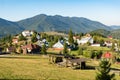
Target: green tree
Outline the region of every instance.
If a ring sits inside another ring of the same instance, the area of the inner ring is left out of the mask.
[[[19,41],[26,40],[26,39],[21,33],[18,39]]]
[[[99,51],[97,51],[97,59],[100,59],[103,53],[101,50]]]
[[[70,44],[73,44],[74,43],[73,34],[72,29],[71,31],[70,29],[69,34],[68,40]]]
[[[95,54],[93,50],[89,51],[91,50],[84,50],[83,52],[83,56],[90,58],[94,58],[94,54]]]
[[[43,54],[47,54],[46,47],[45,43],[42,47],[41,52]]]
[[[109,74],[109,73],[111,69],[110,68],[111,64],[107,61],[106,60],[102,60],[99,64],[99,67],[97,69],[98,72],[97,73],[96,80],[112,80],[114,78],[115,74]]]
[[[78,55],[83,55],[83,50],[81,46],[80,46],[78,51]]]
[[[33,34],[31,38],[32,43],[36,42],[37,40],[36,35],[37,37],[37,33],[33,33]]]
[[[5,43],[10,43],[11,42],[12,44],[12,36],[10,35],[8,35],[2,38],[0,38],[0,42]]]
[[[59,38],[60,37],[56,36],[54,38],[54,43],[58,42]]]
[[[94,43],[97,43],[98,41],[98,37],[97,36],[93,36]]]
[[[54,44],[53,42],[50,42],[49,46],[51,49]]]
[[[100,41],[100,45],[103,46],[104,42],[104,40],[102,38]]]
[[[84,33],[79,33],[79,35],[80,37],[84,36]]]
[[[68,53],[67,44],[65,41],[64,46],[63,53],[66,54]]]
[[[115,48],[115,43],[113,41],[111,49],[113,52]]]

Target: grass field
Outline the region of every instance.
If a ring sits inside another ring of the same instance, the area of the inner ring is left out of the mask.
[[[48,57],[47,56],[33,55],[8,55],[10,56],[5,57],[7,56],[3,56],[1,57],[0,55],[0,79],[30,79],[47,80],[95,80],[95,76],[96,74],[95,70],[74,70],[70,68],[64,68],[58,67],[58,66],[54,64],[50,64],[48,60]],[[120,80],[120,76],[117,75],[116,77],[117,79],[115,80]],[[90,63],[91,62],[87,63],[90,64]],[[94,64],[96,63],[91,63]]]

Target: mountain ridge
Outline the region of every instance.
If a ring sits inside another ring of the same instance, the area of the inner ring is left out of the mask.
[[[18,22],[19,25],[24,26],[25,29],[33,29],[33,28],[38,31],[40,32],[41,30],[44,31],[52,31],[56,30],[54,31],[60,30],[64,30],[66,31],[70,29],[71,27],[73,30],[73,32],[86,32],[98,29],[104,29],[111,30],[111,28],[99,22],[90,20],[86,18],[80,17],[64,17],[59,15],[51,16],[46,15],[42,14],[40,15],[39,15],[26,19],[19,21]]]
[[[69,16],[65,17],[60,15],[55,15],[53,16],[44,14],[40,14],[26,19],[21,20],[16,22],[10,21],[0,18],[0,26],[1,34],[0,32],[1,36],[3,36],[9,34],[16,34],[24,30],[35,30],[39,32],[50,31],[64,31],[62,32],[66,31],[64,32],[68,31],[67,32],[71,29],[73,30],[71,31],[78,33],[82,32],[84,33],[99,29],[104,29],[109,31],[113,29],[112,28],[97,21],[95,21],[82,17],[67,17]]]
[[[15,22],[10,21],[0,18],[0,35],[1,37],[7,35],[12,34],[10,35],[15,34],[16,34],[24,30],[22,27]]]

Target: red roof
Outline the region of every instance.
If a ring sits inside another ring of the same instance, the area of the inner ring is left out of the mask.
[[[109,36],[107,37],[111,39],[112,37],[113,36]]]
[[[22,50],[23,49],[29,48],[30,50],[39,48],[39,46],[34,44],[28,44],[24,46],[22,46]]]
[[[112,58],[112,54],[108,52],[107,52],[105,53],[104,53],[102,57],[107,58]]]

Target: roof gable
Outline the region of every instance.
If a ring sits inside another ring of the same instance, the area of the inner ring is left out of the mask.
[[[63,48],[64,47],[62,43],[59,41],[57,43],[53,45],[53,48]]]

